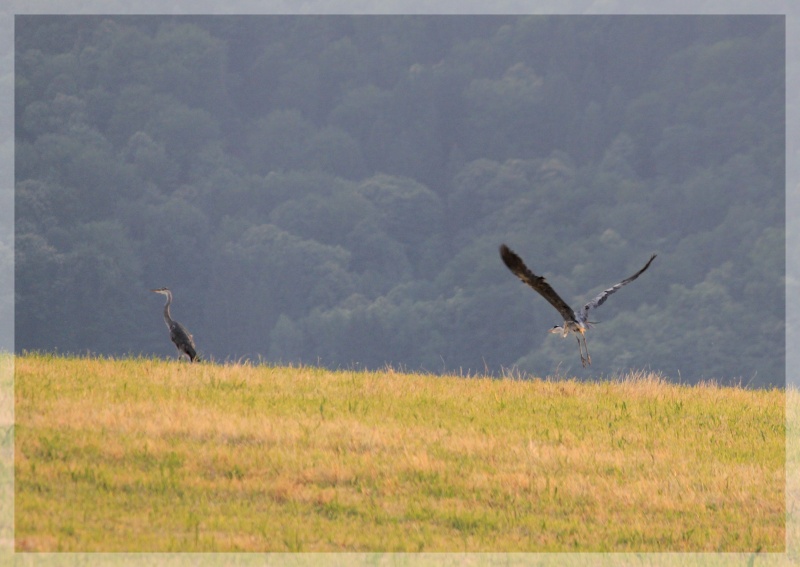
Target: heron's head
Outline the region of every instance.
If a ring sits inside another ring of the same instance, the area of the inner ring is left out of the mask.
[[[160,288],[150,290],[155,293],[158,293],[163,295],[167,295],[171,292],[168,288],[164,287]]]
[[[549,330],[549,333],[554,334],[560,334],[564,335],[566,332],[564,327],[562,326],[556,325]]]

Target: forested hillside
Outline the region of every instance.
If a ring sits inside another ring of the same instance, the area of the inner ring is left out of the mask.
[[[676,380],[720,379],[758,386],[784,382],[784,19],[776,16],[611,16],[607,17],[367,16],[131,17],[16,16],[16,79],[16,348],[67,352],[176,354],[161,317],[163,298],[147,290],[168,285],[176,295],[171,314],[191,330],[205,358],[257,357],[273,362],[373,368],[390,364],[412,370],[498,373],[509,366],[540,375],[571,374],[590,379],[630,368],[652,369]],[[598,309],[587,341],[594,365],[582,370],[575,339],[562,340],[546,332],[562,319],[550,305],[505,269],[496,250],[505,241],[575,307],[640,268],[654,251],[659,256],[647,272]]]

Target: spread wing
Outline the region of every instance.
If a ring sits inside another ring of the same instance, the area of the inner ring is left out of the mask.
[[[650,265],[657,255],[653,254],[643,268],[642,268],[634,274],[611,287],[603,291],[590,301],[582,308],[581,315],[582,321],[587,319],[589,310],[597,307],[603,304],[609,296],[624,286],[638,278]]]
[[[574,311],[553,289],[546,281],[544,277],[535,275],[529,270],[520,257],[504,244],[500,246],[500,254],[503,261],[510,271],[516,275],[520,280],[534,289],[543,297],[561,314],[565,321],[576,321],[576,316]]]

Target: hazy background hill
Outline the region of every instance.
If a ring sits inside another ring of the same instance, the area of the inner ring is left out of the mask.
[[[267,16],[249,17],[16,16],[16,73],[16,348],[69,352],[175,354],[161,318],[162,299],[147,290],[166,285],[174,291],[173,316],[191,329],[205,357],[262,357],[271,361],[364,367],[396,365],[411,369],[493,372],[512,366],[541,375],[572,372],[587,378],[642,366],[691,383],[705,377],[763,385],[784,383],[785,29],[781,16]],[[496,251],[505,241],[575,306],[641,267],[653,251],[660,255],[648,272],[596,312],[601,325],[587,339],[594,366],[581,369],[576,344],[546,334],[559,314],[505,270]]]

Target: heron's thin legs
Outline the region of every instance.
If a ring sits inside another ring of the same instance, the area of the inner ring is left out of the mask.
[[[587,365],[591,365],[591,358],[588,351],[588,346],[587,346],[585,337],[581,334],[579,333],[575,335],[579,346],[579,352],[581,359],[583,368],[587,366]],[[584,357],[584,349],[586,353],[586,357]]]
[[[587,365],[591,365],[591,358],[588,349],[588,345],[586,341],[585,336],[581,337],[583,338],[584,349],[586,353],[586,355]]]
[[[576,339],[578,343],[579,348],[579,352],[582,364],[582,366],[586,367],[586,361],[583,355],[583,348],[581,343],[581,339],[579,334],[576,334]]]

